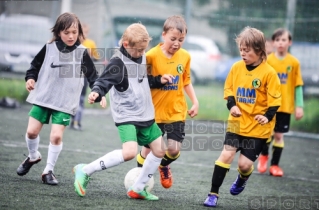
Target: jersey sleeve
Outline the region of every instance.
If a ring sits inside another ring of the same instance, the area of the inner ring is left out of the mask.
[[[268,75],[267,88],[267,95],[268,95],[267,99],[268,107],[276,106],[280,106],[281,104],[281,86],[279,78],[276,73],[275,70]]]
[[[234,73],[233,68],[234,67],[232,67],[225,81],[224,88],[224,99],[227,100],[228,100],[229,95],[230,96],[234,96],[233,87],[233,76],[234,78],[233,71]]]
[[[302,74],[301,73],[300,63],[298,62],[296,62],[295,66],[296,68],[295,75],[296,73],[295,78],[296,78],[295,83],[295,87],[299,86],[303,86]]]

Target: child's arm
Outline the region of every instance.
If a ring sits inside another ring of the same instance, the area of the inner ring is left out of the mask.
[[[295,89],[295,107],[296,105],[295,112],[295,116],[296,120],[298,120],[302,118],[303,116],[303,90],[302,86],[297,86]]]
[[[233,91],[233,73],[232,69],[231,69],[225,81],[224,90],[224,99],[228,100],[227,101],[227,108],[229,109],[230,113],[233,117],[240,117],[242,114],[239,108],[236,104],[236,100]]]
[[[36,83],[38,76],[38,75],[42,65],[45,58],[46,50],[46,45],[43,46],[43,47],[34,58],[31,63],[29,70],[26,71],[25,81],[27,82],[29,79],[33,79]]]
[[[184,89],[186,93],[190,99],[193,105],[192,106],[190,110],[188,110],[188,112],[189,116],[193,118],[194,117],[198,114],[199,104],[198,100],[197,98],[192,84],[191,83],[189,84],[185,86],[184,85]]]
[[[164,74],[163,76],[161,75],[156,76],[150,75],[146,75],[148,76],[148,80],[150,88],[153,89],[157,88],[161,88],[166,85],[164,84],[171,83],[172,83],[172,79],[174,79],[174,76],[170,74]]]
[[[101,96],[102,96],[106,95],[113,86],[116,85],[120,84],[124,82],[125,71],[125,67],[123,62],[120,59],[114,58],[110,60],[110,61],[103,72],[96,80],[92,88],[92,92],[98,93],[100,97],[97,98],[96,102],[98,102]]]

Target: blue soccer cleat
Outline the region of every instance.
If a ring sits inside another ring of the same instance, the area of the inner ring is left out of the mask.
[[[238,175],[236,180],[235,181],[232,185],[230,189],[230,193],[233,195],[237,195],[241,193],[245,188],[246,184],[248,180],[248,178],[244,179],[246,178],[241,178],[240,175]]]
[[[207,207],[215,207],[217,206],[217,202],[219,197],[215,194],[208,194],[208,196],[204,202],[204,203],[203,205]]]

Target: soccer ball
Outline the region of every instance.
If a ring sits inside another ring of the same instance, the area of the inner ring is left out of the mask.
[[[141,171],[142,168],[141,167],[137,167],[132,169],[126,174],[124,181],[124,185],[127,191],[128,190],[134,184]],[[149,192],[153,189],[154,185],[154,180],[153,175],[146,184],[145,187],[146,191]]]

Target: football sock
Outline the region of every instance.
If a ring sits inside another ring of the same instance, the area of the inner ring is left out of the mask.
[[[213,174],[212,178],[211,189],[210,193],[218,195],[219,189],[222,184],[225,177],[230,168],[230,164],[223,163],[219,161],[215,161],[215,165]]]
[[[266,144],[264,144],[262,149],[261,154],[265,156],[268,155],[269,155],[269,147],[274,137],[275,136],[271,136],[271,138],[270,136],[266,142]]]
[[[90,176],[95,172],[96,172],[110,168],[118,165],[124,162],[123,153],[122,155],[122,150],[115,150],[111,152],[110,152],[94,161],[90,163],[83,167],[83,171],[89,176]]]
[[[132,187],[134,190],[138,192],[144,190],[145,185],[153,175],[157,169],[162,159],[162,158],[155,157],[151,151],[147,156],[145,160],[144,164],[139,175],[137,179]]]
[[[29,152],[29,156],[31,161],[37,159],[38,157],[38,152],[37,154],[40,139],[39,135],[34,139],[29,139],[26,133],[25,139],[27,144],[27,147]]]
[[[48,151],[47,163],[45,168],[43,172],[43,174],[47,174],[50,170],[53,172],[55,164],[56,164],[58,157],[62,149],[63,145],[62,141],[60,145],[52,145],[50,142],[49,146]]]
[[[279,144],[275,142],[274,143],[272,149],[273,152],[271,161],[271,165],[279,165],[280,158],[284,147],[284,142],[283,142],[280,144]]]
[[[170,156],[167,150],[166,153],[162,159],[160,166],[165,167],[163,166],[168,166],[170,164],[174,161],[178,159],[180,155],[180,151],[176,156]]]
[[[248,172],[242,172],[239,168],[237,169],[240,175],[240,178],[244,179],[248,179],[249,177],[252,173],[254,169],[254,168],[253,164],[251,168]]]
[[[137,167],[142,167],[144,163],[145,159],[141,154],[141,151],[136,157],[137,163]]]

